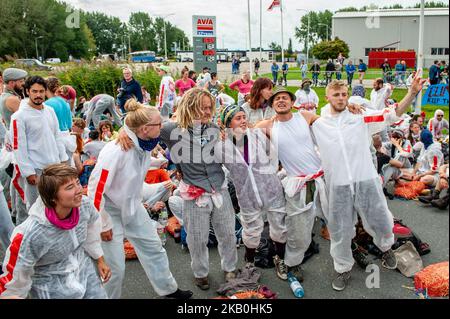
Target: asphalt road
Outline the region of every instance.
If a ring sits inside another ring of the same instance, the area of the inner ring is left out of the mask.
[[[352,271],[352,277],[347,288],[341,292],[334,291],[331,286],[331,282],[334,277],[333,263],[329,253],[329,242],[316,235],[315,240],[320,244],[320,252],[314,256],[303,265],[305,272],[305,280],[303,284],[305,291],[304,299],[414,299],[418,298],[413,291],[401,286],[414,287],[413,278],[407,278],[397,271],[387,270],[380,266],[380,260],[373,261],[380,268],[380,288],[368,289],[365,284],[366,279],[369,274],[362,269],[355,265]],[[449,212],[427,207],[417,201],[405,201],[396,199],[388,202],[389,206],[395,217],[400,218],[418,234],[424,242],[430,243],[431,253],[422,257],[424,266],[443,261],[449,261]],[[220,259],[216,248],[210,249],[210,290],[202,291],[193,284],[193,277],[190,265],[190,256],[188,251],[182,250],[181,245],[174,242],[173,238],[169,237],[165,246],[169,257],[171,270],[178,283],[180,288],[193,290],[195,299],[210,299],[218,296],[216,291],[223,282],[223,274],[220,268]],[[122,294],[123,299],[152,299],[159,298],[152,288],[138,260],[126,262],[126,272]],[[289,299],[294,297],[287,282],[277,279],[274,269],[258,269],[262,274],[260,283],[266,285],[273,291],[277,293],[279,299]],[[239,260],[238,267],[244,267],[244,247],[238,248]],[[320,225],[316,222],[315,233],[319,234]],[[5,257],[0,248],[0,258]]]
[[[401,286],[414,287],[414,282],[412,278],[407,278],[397,271],[388,270],[382,267],[379,260],[373,261],[380,268],[380,288],[368,289],[365,284],[366,279],[369,274],[355,264],[352,273],[352,277],[347,288],[341,292],[334,291],[331,286],[331,282],[334,277],[334,273],[332,261],[329,251],[329,242],[319,236],[320,225],[316,222],[315,229],[315,240],[320,244],[320,252],[307,261],[303,266],[305,273],[305,280],[303,284],[305,291],[304,298],[319,299],[411,299],[419,298],[412,291]],[[418,234],[421,239],[429,244],[432,252],[422,257],[424,266],[438,262],[449,260],[449,216],[448,212],[425,206],[419,202],[394,199],[388,203],[394,216],[401,219]],[[193,284],[193,277],[190,265],[190,254],[184,250],[169,237],[165,246],[169,257],[171,270],[178,283],[180,288],[193,290],[195,299],[207,299],[217,297],[216,291],[223,282],[223,273],[220,268],[220,259],[216,248],[210,249],[210,290],[202,291]],[[126,262],[126,273],[122,295],[124,299],[158,298],[151,286],[139,262],[135,260]],[[292,293],[287,282],[277,278],[274,269],[258,269],[262,274],[260,283],[266,285],[273,291],[277,293],[279,299],[295,298]],[[238,267],[244,267],[244,246],[238,249],[239,258]]]

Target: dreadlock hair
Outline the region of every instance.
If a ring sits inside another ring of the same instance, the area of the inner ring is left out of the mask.
[[[176,112],[176,116],[179,127],[186,129],[191,126],[193,126],[194,120],[202,119],[203,115],[202,106],[202,101],[205,96],[211,100],[211,112],[213,117],[216,111],[215,108],[215,100],[213,96],[207,91],[203,89],[199,88],[192,88],[184,94],[178,105]]]

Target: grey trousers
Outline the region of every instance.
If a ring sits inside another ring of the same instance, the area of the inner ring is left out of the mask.
[[[27,182],[25,177],[23,177],[24,179],[24,183],[25,199],[27,211],[28,212],[33,204],[34,204],[39,196],[39,191],[38,193],[37,185],[31,185]],[[35,169],[37,175],[39,178],[42,174],[42,170],[38,169]]]
[[[387,183],[392,179],[390,178],[396,179],[400,178],[402,176],[402,172],[399,168],[391,166],[390,164],[385,164],[382,169],[383,181],[383,187],[386,187]],[[408,158],[401,156],[394,158],[399,161],[403,163],[403,168],[411,168],[412,166]]]
[[[235,213],[228,190],[220,190],[223,197],[223,204],[219,209],[215,206],[198,207],[195,200],[184,200],[183,205],[183,220],[187,235],[187,242],[191,258],[191,267],[196,278],[200,278],[207,277],[209,272],[209,254],[207,245],[209,236],[210,221],[211,222],[218,242],[218,251],[221,258],[221,267],[223,271],[230,272],[236,270],[236,265],[238,260],[236,244],[235,227]]]

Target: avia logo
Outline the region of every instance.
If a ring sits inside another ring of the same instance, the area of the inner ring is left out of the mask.
[[[204,19],[198,19],[197,22],[197,29],[200,31],[213,31],[213,23],[212,19],[208,18]]]

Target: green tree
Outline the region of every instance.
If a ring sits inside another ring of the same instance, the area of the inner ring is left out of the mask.
[[[308,44],[310,47],[321,41],[327,40],[327,28],[328,28],[328,35],[331,28],[332,23],[332,19],[333,13],[328,10],[319,12],[311,11],[307,14],[301,17],[300,26],[295,28],[295,36],[301,43],[306,44],[306,40],[308,37]],[[308,36],[308,15],[310,20],[309,37]],[[320,24],[325,24],[327,27],[325,27]]]
[[[122,23],[118,17],[108,16],[102,13],[98,12],[86,12],[85,15],[87,24],[93,35],[94,36],[97,48],[97,53],[109,53],[120,52],[120,46],[124,41],[124,37],[128,36],[127,31],[125,27]]]
[[[270,49],[274,51],[281,51],[281,45],[280,45],[275,42],[271,42],[269,46]]]
[[[142,12],[135,12],[130,15],[128,25],[130,33],[132,46],[135,51],[144,50],[148,50],[157,51],[157,43],[155,39],[155,32],[153,26],[153,21],[148,13]]]
[[[289,39],[287,51],[287,54],[292,55],[293,53],[293,47],[292,40],[290,37]]]
[[[325,60],[330,58],[335,59],[339,53],[342,53],[344,57],[348,57],[350,51],[348,45],[343,41],[336,37],[334,41],[323,41],[314,46],[311,51],[312,55],[321,60]]]

